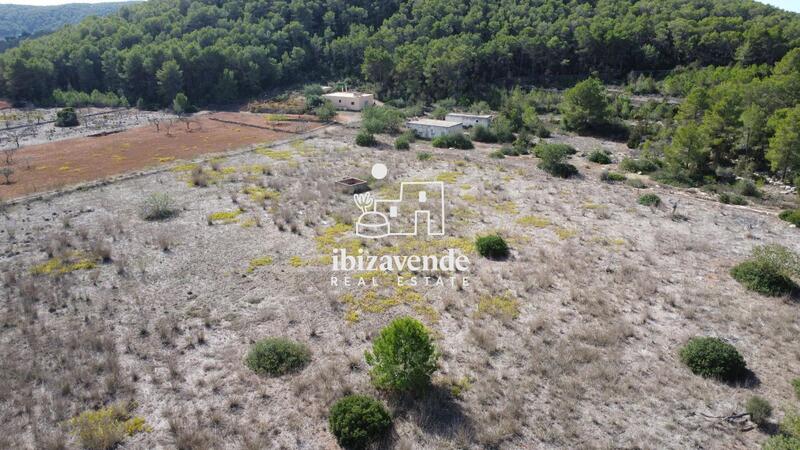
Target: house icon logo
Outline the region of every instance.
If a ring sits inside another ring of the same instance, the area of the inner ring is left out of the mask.
[[[443,236],[445,231],[444,188],[444,183],[440,181],[413,181],[411,182],[401,182],[398,199],[375,199],[370,192],[353,195],[355,203],[362,212],[356,222],[356,234],[361,237],[374,239],[390,236],[414,236],[425,233],[429,236]],[[376,179],[383,179],[387,172],[386,166],[382,164],[376,164],[371,172]]]

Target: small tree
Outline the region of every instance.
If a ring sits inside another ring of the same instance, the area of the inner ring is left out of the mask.
[[[158,85],[158,90],[162,97],[162,105],[167,104],[170,100],[174,99],[177,93],[179,93],[183,85],[183,73],[177,62],[173,60],[169,60],[164,62],[160,69],[156,70],[156,77]]]
[[[767,296],[779,296],[788,294],[797,287],[791,276],[800,276],[800,257],[788,248],[777,245],[755,247],[751,258],[740,263],[733,267],[730,272],[732,277],[748,289]]]
[[[488,235],[488,236],[477,237],[475,244],[477,250],[480,255],[492,259],[501,259],[509,257],[510,251],[508,245],[502,237],[498,235]]]
[[[391,419],[389,414],[380,402],[370,397],[361,395],[349,395],[336,402],[330,411],[329,422],[330,429],[336,438],[339,445],[346,449],[363,449],[386,433],[391,426]]]
[[[577,84],[565,92],[563,101],[560,106],[563,124],[568,130],[585,131],[592,129],[607,123],[609,105],[605,90],[599,79],[592,77]]]
[[[11,177],[14,173],[13,169],[9,167],[2,167],[4,168],[0,168],[0,175],[3,176],[5,180],[5,184],[11,184]]]
[[[17,147],[3,149],[4,158],[7,165],[9,165],[13,164],[13,159],[18,149],[18,145]]]
[[[357,134],[355,142],[358,146],[367,147],[375,146],[377,143],[377,141],[373,135],[366,130],[362,130]]]
[[[772,414],[772,406],[767,400],[759,396],[752,396],[746,403],[745,407],[746,411],[750,416],[752,422],[759,426],[764,426],[768,421]]]
[[[536,156],[540,158],[539,168],[555,176],[564,178],[568,178],[578,173],[577,168],[566,162],[571,150],[568,146],[555,144],[544,144],[536,147],[535,152]]]
[[[431,375],[436,369],[438,356],[430,337],[428,331],[422,323],[410,317],[403,317],[394,320],[382,330],[373,343],[372,351],[367,351],[365,355],[367,363],[372,367],[370,374],[374,385],[379,388],[401,391],[417,390],[426,387],[430,382]]]
[[[336,117],[336,109],[330,101],[324,100],[320,106],[315,109],[315,113],[318,119],[324,122],[328,122],[332,120]]]
[[[173,110],[177,115],[181,116],[187,113],[190,106],[187,96],[184,93],[180,92],[176,94],[173,100]]]
[[[57,117],[55,123],[55,127],[71,127],[78,126],[79,122],[77,114],[74,108],[70,107],[61,109],[57,113]]]
[[[715,378],[725,381],[735,381],[743,377],[746,373],[746,363],[734,346],[714,337],[695,337],[690,339],[684,347],[680,349],[679,354],[681,361],[688,366],[694,374],[707,378]]]
[[[311,356],[310,350],[304,344],[296,342],[283,338],[267,338],[256,343],[250,350],[245,360],[245,364],[252,370],[261,375],[279,376],[287,373],[299,371],[303,368],[310,362]]]
[[[773,171],[781,174],[782,179],[786,179],[787,174],[791,172],[800,170],[800,105],[790,110],[783,110],[776,112],[769,122],[770,126],[775,129],[774,135],[769,141],[769,149],[765,155],[770,164]]]

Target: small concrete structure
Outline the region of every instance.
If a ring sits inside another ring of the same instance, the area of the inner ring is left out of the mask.
[[[322,97],[330,101],[336,109],[355,111],[360,111],[368,106],[372,106],[376,103],[373,94],[360,93],[356,92],[333,92],[322,95]]]
[[[337,181],[334,183],[345,193],[350,194],[361,193],[370,190],[368,183],[364,180],[352,177],[348,177]]]
[[[487,114],[480,114],[458,113],[450,113],[446,115],[445,121],[460,122],[465,127],[471,127],[477,125],[482,125],[488,127],[490,126],[494,116]]]
[[[419,137],[430,139],[443,135],[463,133],[463,125],[459,122],[428,119],[418,119],[407,122],[408,128],[414,131]]]

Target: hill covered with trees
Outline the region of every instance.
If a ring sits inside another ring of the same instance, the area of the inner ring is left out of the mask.
[[[169,105],[177,92],[185,92],[193,103],[223,102],[255,95],[272,87],[304,80],[351,77],[372,83],[384,96],[414,100],[432,100],[452,96],[481,97],[486,85],[510,85],[520,82],[555,83],[579,79],[596,70],[603,78],[621,78],[631,71],[663,71],[682,65],[774,64],[792,48],[800,46],[800,16],[748,0],[509,0],[497,1],[415,0],[356,1],[320,0],[269,1],[265,0],[155,0],[125,7],[112,16],[91,18],[42,38],[31,40],[0,55],[0,95],[23,100],[46,101],[55,89],[122,93],[132,104],[141,98],[143,105]]]
[[[77,23],[88,16],[94,15],[103,16],[117,11],[126,2],[116,2],[114,3],[99,3],[95,4],[79,3],[49,6],[41,6],[6,4],[0,4],[0,39],[7,38],[14,38],[24,35],[32,35],[55,30],[64,25]]]

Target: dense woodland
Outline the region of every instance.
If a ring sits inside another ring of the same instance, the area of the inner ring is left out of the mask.
[[[658,171],[661,180],[682,184],[713,184],[767,170],[789,182],[800,173],[800,16],[748,0],[506,0],[502,1],[408,0],[371,1],[311,0],[278,1],[256,0],[154,0],[122,8],[117,15],[91,18],[0,54],[0,95],[19,100],[79,105],[101,98],[146,108],[169,106],[180,92],[194,105],[225,103],[259,96],[278,88],[307,81],[339,79],[364,84],[390,103],[400,108],[434,102],[434,117],[454,108],[501,111],[492,133],[501,140],[548,133],[538,114],[559,112],[565,129],[623,139],[642,151],[641,161],[631,164],[636,171]],[[660,93],[684,98],[680,106],[656,101],[634,107],[628,95],[609,95],[601,82],[625,82],[629,93]],[[519,86],[573,86],[565,96]]]
[[[89,4],[83,3],[47,6],[18,5],[14,4],[0,4],[0,38],[13,38],[25,35],[34,35],[38,33],[54,31],[64,25],[77,23],[84,18],[91,15],[103,16],[115,12],[126,3],[120,2],[118,3],[107,3]]]
[[[511,1],[399,0],[377,1],[305,0],[283,1],[251,0],[156,0],[125,7],[111,17],[91,18],[46,37],[32,40],[0,56],[3,94],[13,99],[48,100],[55,88],[123,93],[133,105],[140,97],[146,104],[167,105],[180,90],[194,103],[222,102],[259,94],[270,88],[299,80],[352,77],[372,82],[383,96],[430,100],[444,97],[480,95],[486,84],[544,83],[573,82],[596,70],[604,78],[621,78],[631,71],[663,71],[682,65],[774,64],[791,48],[800,46],[800,17],[748,0],[519,0]]]

